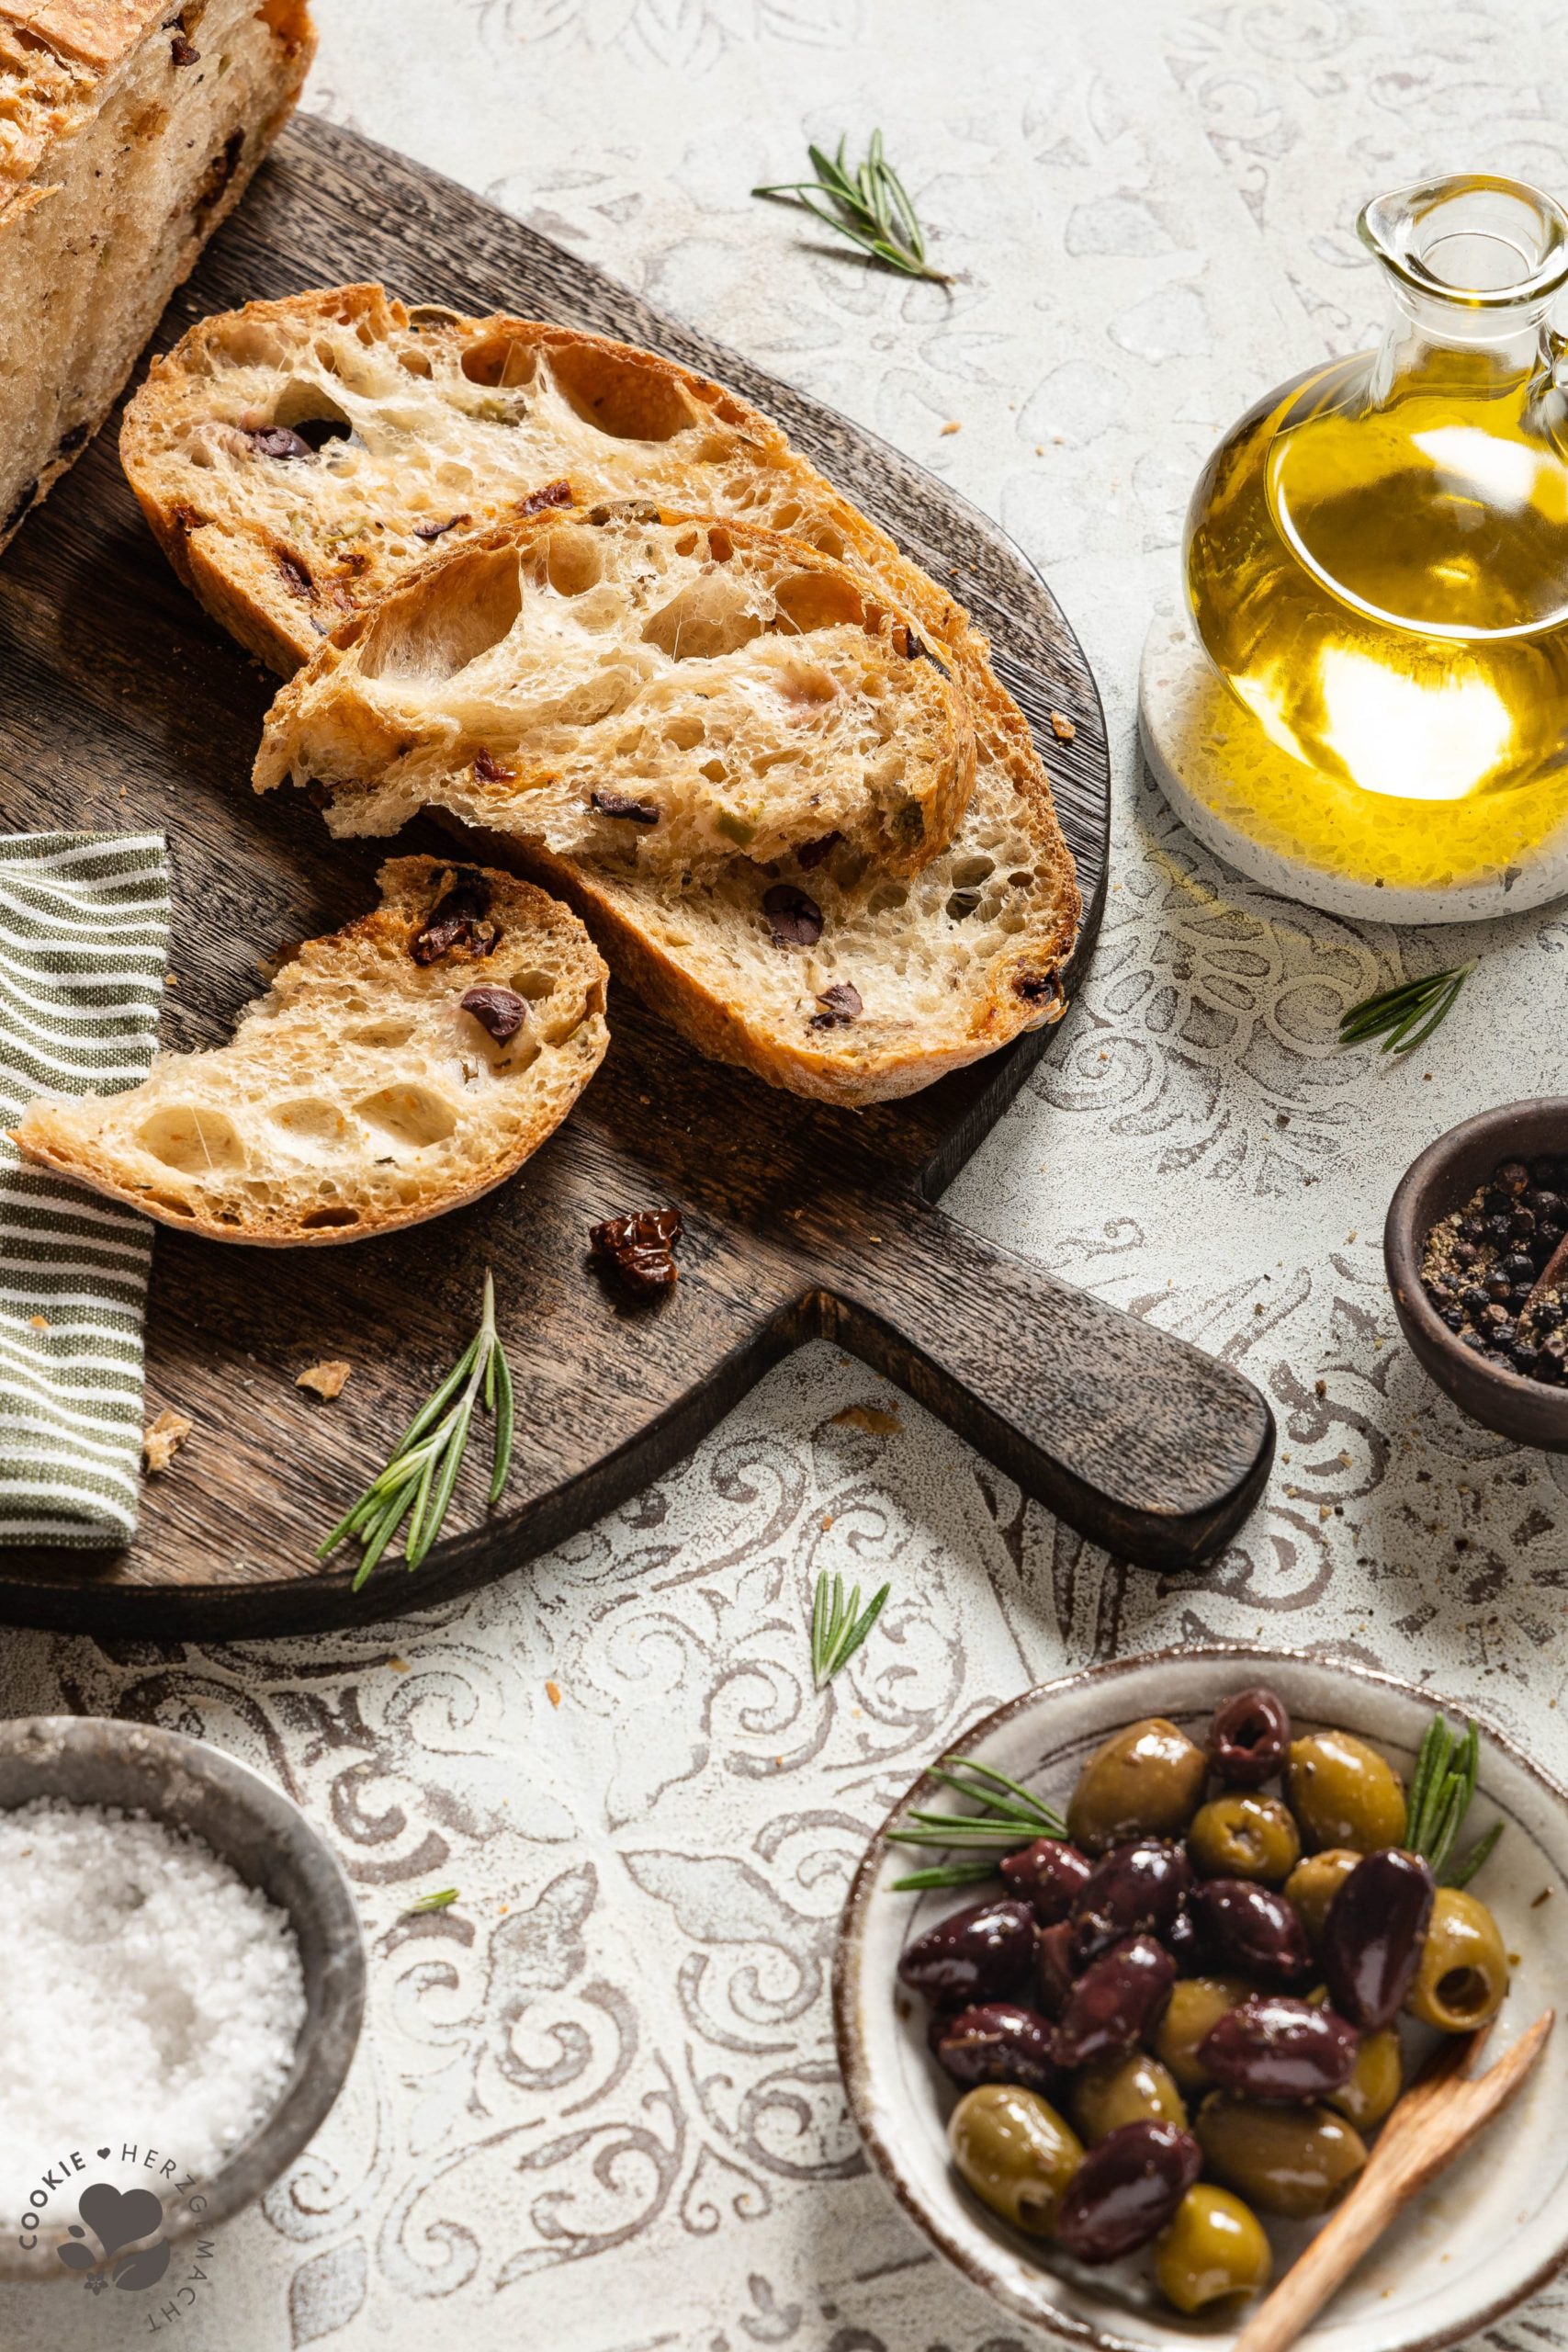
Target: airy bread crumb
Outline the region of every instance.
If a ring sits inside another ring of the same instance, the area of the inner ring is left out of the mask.
[[[159,1473],[167,1469],[175,1453],[192,1433],[195,1424],[191,1418],[171,1408],[164,1408],[143,1432],[143,1448],[149,1473]]]
[[[352,1373],[353,1366],[346,1360],[325,1360],[302,1371],[296,1378],[295,1386],[312,1391],[325,1400],[333,1400],[340,1395]]]

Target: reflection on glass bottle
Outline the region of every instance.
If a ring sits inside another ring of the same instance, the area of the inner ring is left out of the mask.
[[[1187,524],[1187,586],[1196,628],[1222,676],[1275,743],[1320,773],[1309,779],[1280,763],[1265,788],[1292,805],[1252,811],[1255,824],[1338,871],[1416,884],[1457,880],[1528,852],[1568,818],[1568,403],[1553,377],[1560,346],[1546,314],[1568,275],[1568,218],[1549,199],[1516,182],[1475,175],[1438,181],[1376,200],[1360,218],[1360,233],[1390,275],[1397,314],[1381,350],[1314,370],[1259,402],[1226,436],[1197,484]]]

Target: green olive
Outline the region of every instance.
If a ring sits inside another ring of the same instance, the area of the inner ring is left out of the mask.
[[[1337,2201],[1367,2163],[1367,2150],[1352,2124],[1323,2105],[1269,2106],[1218,2092],[1210,2094],[1199,2110],[1194,2128],[1208,2168],[1222,2181],[1265,2211],[1295,2219],[1323,2213]]]
[[[1077,2076],[1073,2095],[1073,2117],[1084,2142],[1095,2143],[1122,2125],[1139,2121],[1168,2121],[1184,2130],[1188,2124],[1186,2106],[1167,2065],[1140,2051],[1089,2065]]]
[[[1171,2222],[1156,2241],[1154,2260],[1156,2283],[1168,2301],[1185,2314],[1257,2292],[1268,2285],[1273,2269],[1269,2241],[1256,2216],[1241,2199],[1224,2189],[1201,2182],[1187,2190]]]
[[[1314,1952],[1319,1951],[1328,1908],[1343,1880],[1363,1857],[1348,1847],[1334,1847],[1312,1855],[1299,1862],[1287,1878],[1282,1891],[1300,1917]]]
[[[1032,2235],[1047,2235],[1053,2230],[1061,2199],[1084,2154],[1083,2145],[1061,2116],[1039,2095],[1008,2085],[991,2084],[967,2091],[953,2112],[949,2126],[949,2145],[958,2172],[981,2200],[1006,2220]]]
[[[1218,2019],[1258,1989],[1242,1978],[1227,1976],[1185,1978],[1175,1983],[1155,2039],[1155,2052],[1182,2090],[1190,2093],[1212,2087],[1213,2078],[1197,2059],[1198,2049]]]
[[[1387,2115],[1401,2094],[1404,2076],[1403,2048],[1397,2030],[1390,2028],[1361,2035],[1355,2065],[1349,2079],[1337,2090],[1324,2094],[1324,2103],[1337,2110],[1360,2132],[1376,2125]],[[1324,2006],[1328,2000],[1326,1987],[1319,1984],[1306,1996],[1313,2006]]]
[[[1156,1717],[1133,1724],[1110,1738],[1088,1759],[1080,1773],[1068,1810],[1068,1833],[1073,1843],[1097,1856],[1116,1845],[1140,1837],[1174,1838],[1183,1834],[1201,1797],[1207,1769],[1204,1754],[1170,1722]]]
[[[1437,1892],[1430,1924],[1405,2007],[1419,2020],[1448,2033],[1468,2032],[1490,2021],[1500,2007],[1508,1987],[1508,1968],[1504,1944],[1495,1919],[1486,1905],[1466,1890],[1440,1886]]]
[[[1241,1878],[1278,1885],[1289,1877],[1301,1857],[1301,1838],[1293,1816],[1280,1801],[1251,1792],[1230,1792],[1201,1806],[1188,1831],[1188,1850],[1194,1866],[1205,1876]]]
[[[1325,2101],[1359,2130],[1363,2132],[1381,2122],[1400,2098],[1404,2078],[1402,2044],[1396,2029],[1389,2028],[1363,2035],[1351,2075],[1340,2088],[1327,2095]]]
[[[1348,1847],[1361,1854],[1404,1844],[1406,1811],[1404,1785],[1387,1759],[1365,1742],[1346,1732],[1333,1730],[1300,1737],[1290,1745],[1285,1780],[1287,1798],[1308,1851]]]

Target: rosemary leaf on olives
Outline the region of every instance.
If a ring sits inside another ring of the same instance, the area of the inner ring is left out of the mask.
[[[1410,1792],[1407,1842],[1411,1849],[1427,1860],[1439,1885],[1467,1886],[1495,1849],[1504,1827],[1499,1819],[1462,1857],[1453,1857],[1458,1837],[1476,1791],[1479,1769],[1479,1736],[1474,1721],[1468,1722],[1462,1739],[1451,1732],[1440,1712],[1432,1720],[1419,1751]]]
[[[887,1832],[887,1842],[1010,1855],[1043,1837],[1060,1840],[1066,1826],[1055,1811],[1010,1777],[975,1759],[946,1756],[928,1775],[980,1808],[973,1815],[911,1809],[898,1827]],[[896,1882],[893,1892],[968,1884],[993,1874],[996,1865],[971,1860],[934,1866]]]

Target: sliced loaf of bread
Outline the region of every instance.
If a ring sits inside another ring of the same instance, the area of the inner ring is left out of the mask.
[[[254,769],[258,790],[291,778],[325,787],[327,821],[336,834],[390,833],[425,807],[538,841],[558,855],[666,876],[715,873],[740,851],[766,862],[836,834],[893,873],[913,872],[948,842],[973,789],[974,745],[965,706],[938,652],[858,573],[801,543],[747,524],[673,515],[645,503],[551,512],[464,542],[396,584],[371,612],[344,624],[276,699]]]
[[[1076,936],[1080,900],[1044,770],[1021,712],[992,674],[986,642],[960,606],[791,447],[775,424],[719,385],[637,348],[532,322],[402,306],[378,287],[355,285],[257,304],[200,322],[152,371],[126,415],[121,458],[148,519],[179,573],[232,634],[286,674],[437,544],[575,495],[579,506],[638,496],[764,524],[859,567],[951,657],[976,729],[976,781],[970,807],[948,848],[911,881],[842,865],[813,885],[836,948],[871,979],[870,1021],[826,1022],[798,955],[770,962],[772,931],[759,902],[775,881],[742,860],[713,879],[644,885],[531,848],[528,870],[574,899],[619,967],[704,1048],[804,1092],[854,1103],[910,1091],[1052,1018],[1061,1001],[1053,978]]]
[[[206,1052],[159,1055],[146,1081],[111,1097],[44,1098],[28,1105],[14,1135],[24,1155],[164,1222],[217,1239],[277,1246],[349,1242],[431,1217],[475,1198],[508,1178],[560,1125],[607,1049],[604,969],[580,922],[555,899],[509,874],[412,856],[383,866],[379,908],[332,936],[302,945],[224,1046]]]

